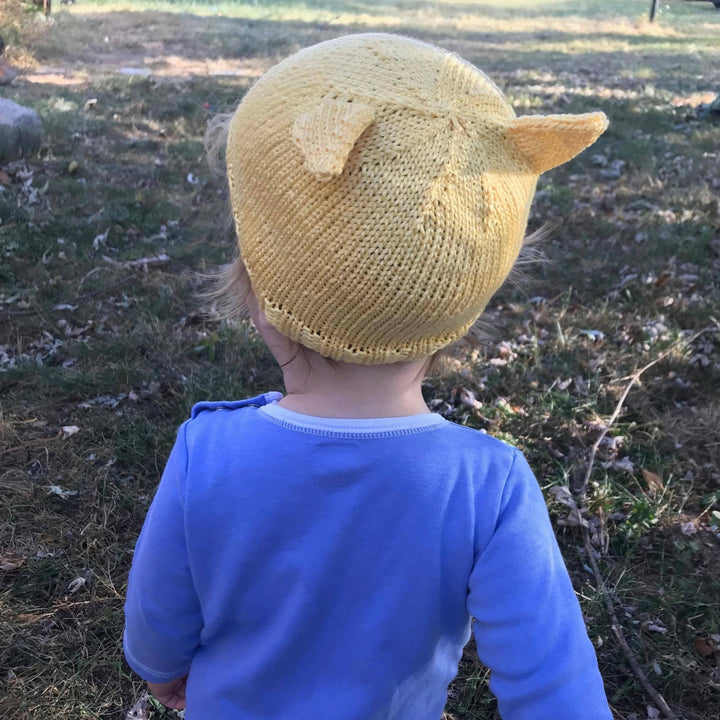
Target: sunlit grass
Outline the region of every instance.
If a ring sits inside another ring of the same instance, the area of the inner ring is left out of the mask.
[[[509,0],[505,3],[464,0],[312,0],[293,2],[269,0],[204,1],[168,0],[79,0],[70,12],[81,14],[126,11],[152,11],[259,20],[296,21],[339,25],[410,26],[415,28],[452,27],[466,31],[508,34],[519,32],[532,33],[555,30],[569,33],[610,34],[622,36],[687,37],[700,38],[717,47],[720,43],[717,33],[720,23],[711,4],[676,2],[663,5],[657,22],[651,25],[646,21],[649,5],[648,0],[608,0],[604,2],[593,0]]]

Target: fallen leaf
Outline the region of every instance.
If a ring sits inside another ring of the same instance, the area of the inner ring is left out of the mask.
[[[707,658],[712,657],[715,653],[715,648],[709,640],[701,635],[696,635],[693,644],[696,653],[702,658]]]
[[[576,507],[571,509],[564,521],[560,519],[559,524],[563,524],[575,527],[589,527],[588,521],[584,518],[582,516],[579,508]]]
[[[99,234],[93,239],[92,244],[93,249],[96,251],[99,249],[100,245],[105,246],[108,236],[110,228],[109,228],[103,233]]]
[[[575,499],[568,488],[564,486],[553,486],[549,492],[557,501],[569,508],[570,510],[567,516],[558,520],[558,524],[575,527],[589,527],[588,521],[583,517]]]
[[[627,456],[620,459],[614,460],[604,463],[602,463],[602,467],[606,469],[610,468],[613,469],[622,470],[630,473],[634,472],[634,464]]]
[[[482,403],[478,401],[473,391],[461,386],[459,394],[459,400],[461,404],[472,409],[479,409],[482,407]]]
[[[664,485],[660,476],[644,468],[641,471],[644,478],[648,485],[648,489],[654,494],[659,492],[662,493],[665,489]]]
[[[549,493],[559,502],[569,507],[577,507],[576,500],[572,495],[568,487],[564,486],[555,486],[550,488]]]
[[[584,329],[579,331],[579,334],[584,336],[596,342],[600,342],[605,339],[605,335],[602,331],[590,329]]]
[[[119,395],[115,396],[104,395],[89,399],[78,404],[78,408],[87,409],[96,406],[104,406],[113,409],[119,405],[119,403],[127,397],[127,393],[120,393]]]
[[[693,643],[695,651],[699,655],[703,658],[707,658],[713,655],[714,651],[713,644],[706,638],[702,636],[696,636]]]
[[[65,500],[69,497],[77,495],[78,491],[66,489],[56,485],[47,486],[47,494],[53,495],[57,495]]]
[[[26,559],[25,557],[18,557],[8,556],[4,557],[0,556],[0,570],[7,571],[11,571],[17,569],[23,565]]]
[[[612,436],[605,436],[599,446],[607,448],[610,454],[617,455],[623,444],[626,438],[621,435],[616,435]],[[600,430],[604,429],[604,426],[600,425]]]
[[[666,627],[650,621],[643,624],[643,628],[647,630],[652,632],[656,632],[664,635],[668,631]]]
[[[127,713],[125,720],[148,720],[148,702],[149,696],[147,692],[144,692]]]
[[[86,583],[86,579],[83,577],[77,577],[68,584],[68,590],[71,594],[76,592],[83,587]]]

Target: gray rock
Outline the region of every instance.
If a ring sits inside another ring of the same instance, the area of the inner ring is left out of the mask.
[[[8,65],[4,65],[0,62],[0,85],[11,85],[19,74],[16,69]]]
[[[0,163],[31,156],[39,150],[42,136],[42,125],[39,115],[33,110],[17,104],[9,100],[0,98]]]

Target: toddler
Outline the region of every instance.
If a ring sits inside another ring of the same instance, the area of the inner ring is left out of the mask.
[[[270,392],[248,400],[199,403],[182,425],[135,550],[127,596],[124,644],[127,660],[164,705],[186,709],[187,720],[439,720],[464,647],[473,629],[479,657],[491,670],[490,685],[504,720],[607,720],[611,717],[594,653],[535,478],[519,450],[427,411],[420,384],[432,355],[465,335],[509,272],[518,255],[538,174],[568,160],[596,140],[608,124],[603,114],[516,117],[496,86],[474,66],[435,46],[388,34],[364,34],[340,38],[300,51],[267,72],[247,94],[230,121],[226,150],[229,190],[241,255],[228,272],[225,295],[237,308],[246,303],[255,325],[283,369],[286,393]]]

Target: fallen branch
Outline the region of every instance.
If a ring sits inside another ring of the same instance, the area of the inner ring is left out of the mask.
[[[606,423],[591,449],[585,474],[581,485],[573,490],[575,494],[582,497],[585,492],[593,470],[597,452],[605,437],[623,409],[624,403],[631,389],[639,382],[642,375],[649,369],[667,357],[674,351],[683,349],[695,341],[699,337],[713,328],[704,328],[696,333],[689,339],[666,350],[652,361],[626,378],[631,380],[626,386],[610,418]]]
[[[125,269],[142,268],[146,273],[149,266],[155,266],[168,263],[170,259],[168,255],[162,253],[162,254],[129,261],[117,261],[107,256],[102,256],[104,260],[114,267]]]
[[[677,716],[669,706],[662,696],[653,686],[635,657],[626,639],[614,608],[613,603],[598,566],[587,523],[580,523],[585,551],[593,571],[597,587],[602,595],[611,623],[611,630],[643,689],[660,710],[667,720],[678,720]],[[630,375],[629,380],[622,393],[612,414],[591,449],[583,482],[576,492],[583,504],[585,492],[591,476],[597,452],[602,442],[622,411],[626,399],[631,389],[637,384],[644,373],[674,351],[685,348],[706,332],[715,328],[704,328],[682,343],[669,348],[652,361]],[[714,324],[720,327],[719,323],[713,318]]]
[[[47,443],[65,439],[76,433],[79,429],[74,426],[65,426],[59,430],[57,434],[54,436],[26,441],[18,445],[0,450],[0,455],[10,454],[10,453],[34,447],[43,446]]]
[[[47,443],[56,441],[62,439],[61,435],[56,436],[27,441],[15,446],[1,450],[0,455],[3,455],[22,450],[34,447],[43,446]]]
[[[83,276],[78,284],[76,291],[76,297],[79,297],[80,289],[84,282],[98,272],[106,268],[99,267],[95,267]]]
[[[614,609],[611,598],[600,572],[590,538],[588,526],[582,525],[582,530],[585,550],[594,574],[597,586],[601,593],[611,622],[611,630],[627,659],[635,675],[646,693],[657,706],[667,720],[678,720],[677,716],[668,705],[661,694],[657,691],[651,683],[635,657],[627,641]]]

